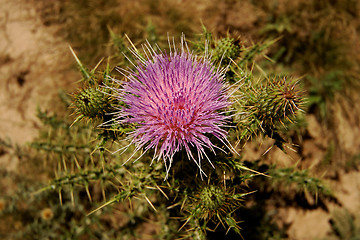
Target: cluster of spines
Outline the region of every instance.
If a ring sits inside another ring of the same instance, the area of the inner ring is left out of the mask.
[[[302,94],[297,85],[298,81],[289,80],[285,77],[277,77],[266,79],[266,83],[255,86],[246,87],[242,93],[244,97],[239,102],[241,105],[242,112],[240,120],[237,123],[238,127],[241,131],[240,136],[241,139],[247,139],[260,134],[264,134],[272,137],[277,135],[276,131],[280,125],[285,126],[287,121],[292,122],[296,119],[297,114],[302,111],[302,108],[304,104]]]
[[[106,114],[111,112],[113,109],[112,102],[113,100],[110,93],[103,92],[107,89],[101,89],[98,87],[89,87],[83,89],[77,93],[74,97],[74,104],[80,117],[85,117],[90,119],[97,118],[104,119]]]
[[[227,233],[232,228],[236,233],[240,234],[240,228],[237,221],[231,213],[232,213],[241,207],[242,197],[247,194],[236,194],[232,187],[225,187],[221,185],[214,185],[210,184],[208,185],[201,185],[197,191],[191,198],[191,203],[187,205],[186,211],[189,212],[189,216],[187,218],[186,223],[190,223],[192,225],[192,229],[200,231],[205,234],[207,229],[201,227],[207,226],[209,222],[215,223],[215,229],[221,224],[224,229],[227,229]],[[206,224],[202,226],[201,222],[205,222]]]
[[[220,63],[220,61],[222,65],[228,65],[231,61],[236,59],[240,56],[241,50],[241,49],[237,40],[233,38],[227,37],[228,38],[223,38],[215,42],[215,47],[213,50],[213,59],[215,63]]]
[[[302,104],[302,99],[300,91],[297,87],[296,82],[289,81],[285,78],[276,78],[268,82],[267,86],[263,88],[261,93],[257,96],[257,100],[254,104],[256,108],[256,115],[266,126],[270,126],[275,124],[278,122],[282,123],[286,120],[292,120],[297,112],[301,110]]]

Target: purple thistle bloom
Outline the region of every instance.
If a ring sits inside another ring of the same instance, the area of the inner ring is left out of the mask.
[[[214,148],[219,148],[210,141],[208,136],[212,135],[228,146],[226,138],[227,132],[223,129],[229,117],[225,115],[225,109],[231,104],[229,100],[228,89],[224,82],[224,75],[223,70],[216,70],[207,55],[200,57],[189,52],[184,37],[182,37],[181,51],[177,52],[176,48],[168,54],[154,51],[148,44],[143,47],[146,58],[142,57],[135,48],[132,53],[138,58],[138,64],[135,71],[127,72],[126,77],[129,80],[122,83],[122,89],[116,89],[119,99],[127,105],[119,111],[118,123],[137,123],[136,129],[128,135],[136,146],[134,154],[141,149],[145,152],[153,148],[155,152],[153,160],[163,159],[168,173],[173,161],[174,154],[184,149],[187,153],[188,159],[192,159],[198,166],[201,174],[205,174],[201,169],[201,161],[204,156],[211,162],[205,152],[205,148],[211,149],[215,153]],[[192,154],[193,149],[197,154],[197,160]]]

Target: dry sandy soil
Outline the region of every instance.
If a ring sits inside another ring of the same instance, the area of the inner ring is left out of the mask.
[[[13,143],[23,144],[34,138],[37,134],[38,130],[36,116],[36,109],[41,105],[42,108],[49,108],[54,100],[55,100],[60,89],[69,88],[75,79],[79,78],[76,72],[70,68],[73,60],[68,49],[68,44],[61,39],[54,36],[55,28],[48,28],[43,25],[38,15],[34,5],[25,0],[0,0],[0,104],[0,120],[2,123],[0,126],[0,139],[10,138]],[[16,160],[7,158],[3,156],[0,163],[9,169],[16,169]]]
[[[68,48],[68,43],[53,34],[58,30],[53,26],[48,27],[44,26],[34,6],[26,0],[0,0],[0,114],[0,139],[11,139],[12,143],[24,144],[32,139],[37,135],[38,125],[36,118],[36,110],[38,106],[50,108],[60,89],[71,89],[75,80],[79,79],[78,73],[71,68],[73,60]],[[308,210],[300,210],[292,208],[277,209],[282,223],[291,224],[289,231],[290,239],[306,239],[323,238],[330,229],[330,213],[322,209]],[[352,117],[353,106],[344,107],[339,98],[335,119],[337,123],[336,128],[341,137],[339,138],[346,153],[358,152],[360,148],[358,120],[356,116]],[[341,205],[354,213],[360,213],[360,173],[355,171],[341,174],[338,180],[329,183],[332,187]],[[326,153],[327,136],[322,127],[313,116],[308,116],[308,130],[310,137],[304,144],[304,154],[314,163],[321,161]],[[0,155],[0,167],[15,171],[17,167],[17,159],[12,157],[11,153]],[[270,154],[285,160],[283,164],[288,166],[293,165],[297,159],[289,159],[280,152],[275,150]],[[339,205],[332,203],[326,203],[330,211]]]

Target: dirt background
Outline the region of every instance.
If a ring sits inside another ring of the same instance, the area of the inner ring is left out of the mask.
[[[38,133],[38,124],[36,115],[38,107],[43,107],[51,111],[51,107],[55,100],[57,101],[59,89],[69,89],[73,86],[74,79],[78,79],[79,75],[74,68],[72,70],[73,59],[68,48],[69,44],[59,37],[55,37],[56,27],[45,27],[39,16],[36,5],[24,0],[1,0],[0,19],[0,102],[0,119],[2,123],[0,127],[0,138],[5,139],[9,137],[14,144],[24,144],[34,138]],[[10,169],[16,170],[17,160],[6,156],[1,156],[1,166]]]
[[[74,61],[68,48],[69,42],[58,36],[59,27],[55,25],[46,26],[39,14],[39,7],[44,6],[25,0],[0,0],[0,121],[0,139],[9,139],[16,144],[25,144],[37,136],[39,126],[36,116],[37,108],[40,106],[51,111],[60,89],[64,89],[70,92],[74,87],[74,82],[81,77],[73,66]],[[334,134],[328,134],[325,127],[321,125],[314,115],[307,115],[307,139],[304,140],[301,154],[286,156],[279,150],[273,149],[268,156],[280,160],[280,165],[287,166],[292,166],[301,159],[301,167],[314,167],[318,165],[327,153],[328,141],[332,138],[342,146],[340,153],[344,156],[350,156],[359,153],[360,146],[359,101],[359,95],[355,92],[350,99],[337,95],[333,106]],[[322,168],[319,172],[329,176],[326,181],[332,187],[339,203],[325,202],[327,209],[319,208],[308,210],[293,208],[282,208],[276,209],[279,224],[290,225],[288,233],[291,239],[323,239],[330,230],[330,212],[340,206],[347,208],[351,213],[360,214],[360,173],[356,171],[341,171],[334,176],[332,172]],[[210,28],[221,28],[225,22],[230,26],[247,31],[257,24],[257,18],[265,13],[259,12],[255,15],[249,15],[247,9],[252,7],[247,4],[233,7],[240,11],[227,11],[226,7],[216,6],[224,10],[209,21]],[[10,152],[1,154],[0,159],[0,167],[15,172],[20,161]],[[250,145],[246,153],[246,159],[255,159],[268,147],[265,142],[260,150],[257,146]],[[207,7],[205,3],[198,5],[197,17],[205,19],[215,11],[214,5]],[[191,6],[195,5],[194,0]]]

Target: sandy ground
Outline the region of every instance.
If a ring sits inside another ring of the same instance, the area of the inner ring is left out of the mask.
[[[0,104],[0,122],[0,139],[9,139],[14,143],[23,144],[34,138],[37,134],[37,128],[36,111],[37,107],[48,108],[51,101],[55,98],[59,90],[65,88],[69,88],[75,79],[79,78],[76,72],[70,69],[70,65],[73,61],[68,48],[68,44],[60,38],[54,37],[54,33],[57,29],[53,27],[49,29],[43,25],[38,15],[34,6],[29,1],[19,0],[0,0]],[[9,169],[14,169],[16,165],[15,159],[10,160],[3,157],[0,163]]]
[[[43,25],[34,6],[26,0],[0,0],[0,116],[0,139],[8,139],[17,144],[24,144],[32,139],[37,135],[38,125],[36,118],[36,110],[38,106],[49,109],[60,89],[71,89],[75,80],[79,79],[78,73],[70,67],[73,61],[68,48],[68,43],[53,34],[57,31],[56,26],[47,27]],[[278,210],[283,222],[291,224],[289,232],[291,239],[307,239],[322,238],[330,229],[329,221],[330,217],[329,212],[319,209],[309,211],[287,208]],[[349,172],[340,176],[338,180],[330,183],[333,187],[341,205],[354,213],[360,213],[360,172]],[[339,139],[344,147],[344,151],[351,152],[360,148],[359,135],[360,131],[356,124],[358,119],[341,117],[352,110],[350,105],[348,108],[339,107],[336,118],[338,122],[336,127],[341,135]],[[304,145],[304,151],[308,158],[312,158],[311,163],[320,161],[324,157],[327,140],[321,132],[321,126],[310,116],[308,131],[312,133],[311,138]],[[0,158],[0,168],[5,168],[9,170],[16,170],[18,161],[9,154],[3,154]],[[338,205],[327,203],[330,210],[335,209]],[[293,165],[295,161],[291,160],[283,165]]]

